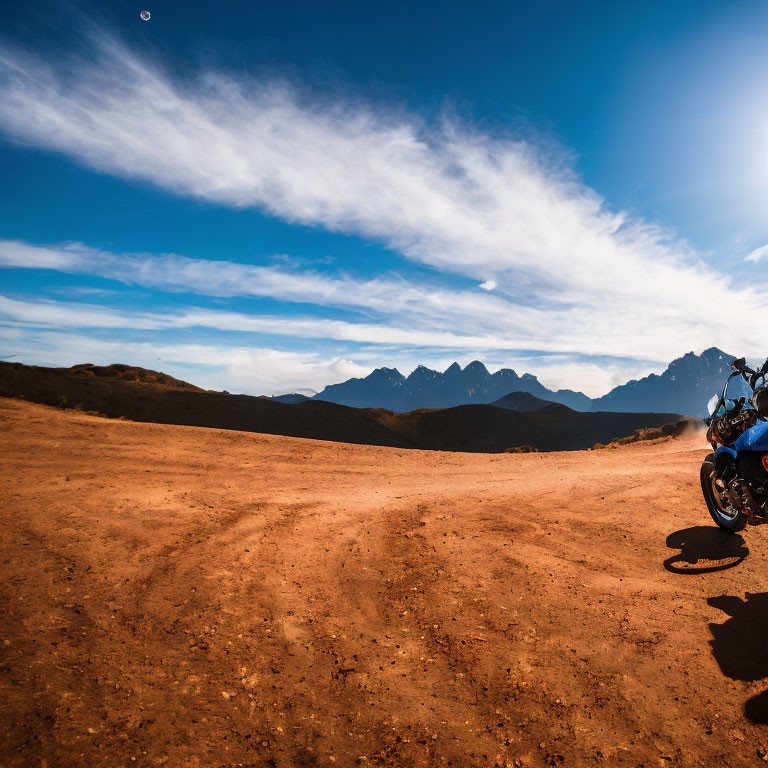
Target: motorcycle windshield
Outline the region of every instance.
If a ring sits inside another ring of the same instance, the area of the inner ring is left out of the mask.
[[[734,448],[738,451],[768,451],[768,421],[760,421],[753,427],[743,433],[734,443]]]

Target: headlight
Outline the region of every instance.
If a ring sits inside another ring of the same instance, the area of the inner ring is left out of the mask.
[[[713,419],[708,431],[708,435],[707,439],[711,442],[713,441],[724,446],[729,445],[733,440],[733,431],[730,424],[727,419],[721,417]]]

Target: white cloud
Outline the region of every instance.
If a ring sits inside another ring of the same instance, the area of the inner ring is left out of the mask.
[[[729,314],[713,313],[685,314],[678,305],[664,305],[652,296],[641,306],[606,295],[594,305],[574,299],[568,305],[521,303],[499,291],[453,290],[393,277],[363,280],[320,273],[189,258],[177,255],[117,254],[95,250],[77,243],[45,248],[18,241],[0,240],[0,267],[51,268],[73,273],[95,275],[159,290],[192,292],[212,296],[270,297],[280,300],[360,310],[368,320],[361,322],[344,322],[314,317],[271,318],[218,312],[204,320],[204,309],[187,315],[186,326],[207,325],[225,330],[246,330],[372,343],[507,350],[524,350],[640,359],[654,363],[675,358],[687,350],[715,345],[730,349],[736,346],[749,355],[760,356],[764,342],[754,321],[767,310],[756,305],[756,294],[751,290],[733,290],[744,301]],[[78,322],[83,325],[98,326],[98,312],[85,305]],[[178,326],[182,320],[145,314],[139,322]],[[29,309],[27,319],[44,316],[55,309]],[[683,300],[687,292],[683,284],[677,286]]]
[[[162,290],[184,292],[223,297],[268,297],[285,301],[351,308],[388,314],[410,312],[433,318],[436,324],[455,314],[480,321],[503,312],[508,320],[516,323],[530,319],[532,310],[521,308],[500,299],[490,299],[472,291],[444,290],[428,284],[418,284],[394,277],[360,280],[345,276],[335,276],[309,271],[288,270],[272,266],[266,267],[218,260],[192,259],[172,254],[155,256],[150,254],[117,254],[93,249],[78,243],[42,247],[15,240],[0,240],[0,267],[53,269],[69,273],[95,275],[126,283]]]
[[[744,261],[757,262],[761,259],[768,254],[768,245],[765,245],[754,250],[746,257]]]
[[[387,356],[386,364],[407,374],[421,363],[442,370],[456,360],[465,365],[481,355],[491,371],[511,366],[519,372],[534,372],[551,388],[574,388],[574,382],[589,395],[597,396],[632,377],[660,370],[665,366],[625,361],[598,364],[576,360],[573,355],[550,354],[546,356],[526,354],[541,345],[521,346],[501,337],[461,335],[331,320],[319,317],[257,315],[197,308],[180,308],[173,312],[134,312],[90,304],[44,300],[26,301],[0,295],[0,334],[24,362],[68,366],[97,355],[100,363],[129,362],[166,370],[175,365],[192,365],[205,387],[217,389],[235,387],[252,394],[314,388],[341,380],[333,378],[350,369],[350,375],[366,375]],[[321,339],[372,345],[354,352],[355,363],[334,356],[324,357],[322,353],[292,352],[256,347],[257,356],[245,355],[243,345],[172,345],[161,342],[115,342],[93,339],[74,332],[51,334],[59,329],[116,329],[124,332],[173,330],[194,328],[287,336],[293,339]],[[199,366],[217,359],[216,373]],[[66,339],[53,345],[41,345],[41,340]],[[225,356],[233,349],[235,357],[230,366]],[[269,376],[265,376],[262,364],[269,360]]]
[[[98,328],[130,330],[162,330],[198,327],[226,331],[284,335],[292,337],[330,339],[360,343],[432,347],[499,349],[513,349],[516,342],[493,336],[474,336],[446,332],[422,330],[376,324],[354,323],[311,316],[289,316],[261,315],[197,308],[184,308],[175,312],[132,312],[95,305],[45,300],[27,301],[0,295],[0,320],[40,327]]]
[[[528,359],[521,352],[541,351],[547,344],[538,340],[510,339],[490,334],[472,335],[435,330],[425,330],[386,325],[335,320],[314,316],[298,315],[290,316],[249,314],[213,309],[186,307],[164,312],[126,311],[98,305],[46,300],[20,300],[0,295],[0,322],[11,325],[34,328],[118,329],[124,331],[162,331],[195,328],[212,329],[218,331],[278,335],[294,338],[332,340],[370,345],[381,345],[398,350],[399,357],[403,359],[403,348],[414,347],[424,356],[426,350],[441,350],[440,355],[450,354],[447,350],[455,351],[450,363],[464,356],[470,350],[469,362],[482,352],[515,351],[517,359]],[[544,350],[553,353],[553,364],[558,362],[557,351],[561,345],[555,344]],[[413,361],[412,369],[425,359]],[[433,359],[435,352],[427,352]],[[544,367],[553,367],[545,362]]]
[[[21,301],[0,295],[0,320],[43,326],[109,328],[123,329],[130,328],[141,330],[155,330],[168,326],[161,321],[149,315],[119,312],[95,305],[82,305],[62,302],[46,301]]]
[[[508,138],[483,134],[451,121],[428,126],[416,116],[348,103],[317,102],[282,84],[238,80],[215,73],[181,83],[109,38],[98,40],[96,55],[77,64],[57,62],[56,69],[16,51],[0,51],[0,128],[19,141],[59,151],[99,171],[146,180],[172,192],[235,207],[254,207],[284,219],[375,239],[415,262],[465,277],[484,289],[450,290],[387,276],[362,281],[341,275],[186,258],[173,255],[108,254],[77,245],[42,248],[17,241],[0,243],[0,258],[6,266],[37,267],[97,275],[157,289],[220,296],[258,296],[359,310],[370,320],[347,324],[321,323],[322,333],[378,343],[438,345],[456,338],[492,341],[498,349],[541,350],[556,354],[611,355],[655,362],[713,345],[755,356],[765,354],[763,329],[768,326],[768,303],[765,288],[737,285],[655,226],[611,210],[595,192],[539,156],[530,145]]]
[[[590,297],[607,290],[615,297],[646,299],[647,289],[679,301],[677,280],[683,279],[710,294],[709,272],[691,261],[685,247],[667,242],[656,228],[608,210],[599,196],[564,172],[545,166],[527,143],[484,135],[447,121],[432,128],[415,117],[346,104],[313,104],[281,84],[239,81],[214,73],[188,83],[176,82],[108,37],[98,41],[97,60],[89,59],[70,71],[53,71],[40,61],[5,52],[0,58],[0,126],[21,140],[62,151],[99,170],[147,180],[179,193],[238,207],[255,206],[286,219],[376,238],[416,261],[481,279],[513,272],[520,279],[535,280],[551,302],[562,303],[561,293]]]

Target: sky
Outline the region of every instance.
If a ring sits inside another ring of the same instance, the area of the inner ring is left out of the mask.
[[[5,7],[0,51],[0,359],[47,365],[130,363],[164,371],[207,388],[254,394],[311,391],[385,365],[408,373],[419,364],[443,370],[455,360],[532,373],[550,388],[569,387],[597,397],[619,383],[658,371],[686,352],[717,346],[733,354],[764,359],[768,309],[768,5],[757,2],[444,2],[170,2],[37,2]]]

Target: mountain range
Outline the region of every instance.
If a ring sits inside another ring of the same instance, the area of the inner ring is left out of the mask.
[[[527,393],[540,400],[566,405],[573,410],[599,412],[659,412],[684,413],[697,417],[708,416],[706,406],[713,393],[721,390],[734,356],[713,347],[698,355],[690,352],[672,362],[661,375],[652,374],[617,387],[602,397],[591,399],[581,392],[567,389],[553,391],[541,384],[535,375],[526,373],[519,375],[512,369],[501,369],[492,375],[481,362],[475,361],[463,368],[455,362],[442,373],[420,365],[407,377],[394,368],[378,368],[364,378],[353,378],[341,383],[328,386],[310,398],[296,394],[283,395],[273,398],[281,402],[296,403],[307,399],[320,400],[362,408],[383,408],[398,412],[429,408],[446,408],[468,404],[501,404],[496,401],[513,393]],[[746,384],[738,378],[731,386],[735,397],[747,393]]]
[[[401,412],[426,408],[445,408],[468,404],[489,404],[513,392],[526,392],[542,400],[565,405],[576,411],[588,411],[591,401],[584,393],[565,389],[553,391],[546,388],[531,374],[518,375],[513,369],[501,369],[492,375],[481,362],[475,361],[463,368],[455,362],[442,373],[420,365],[407,377],[394,368],[377,368],[365,378],[352,378],[345,382],[328,386],[311,398],[362,408],[371,407]],[[297,402],[296,395],[277,397],[283,402]]]

